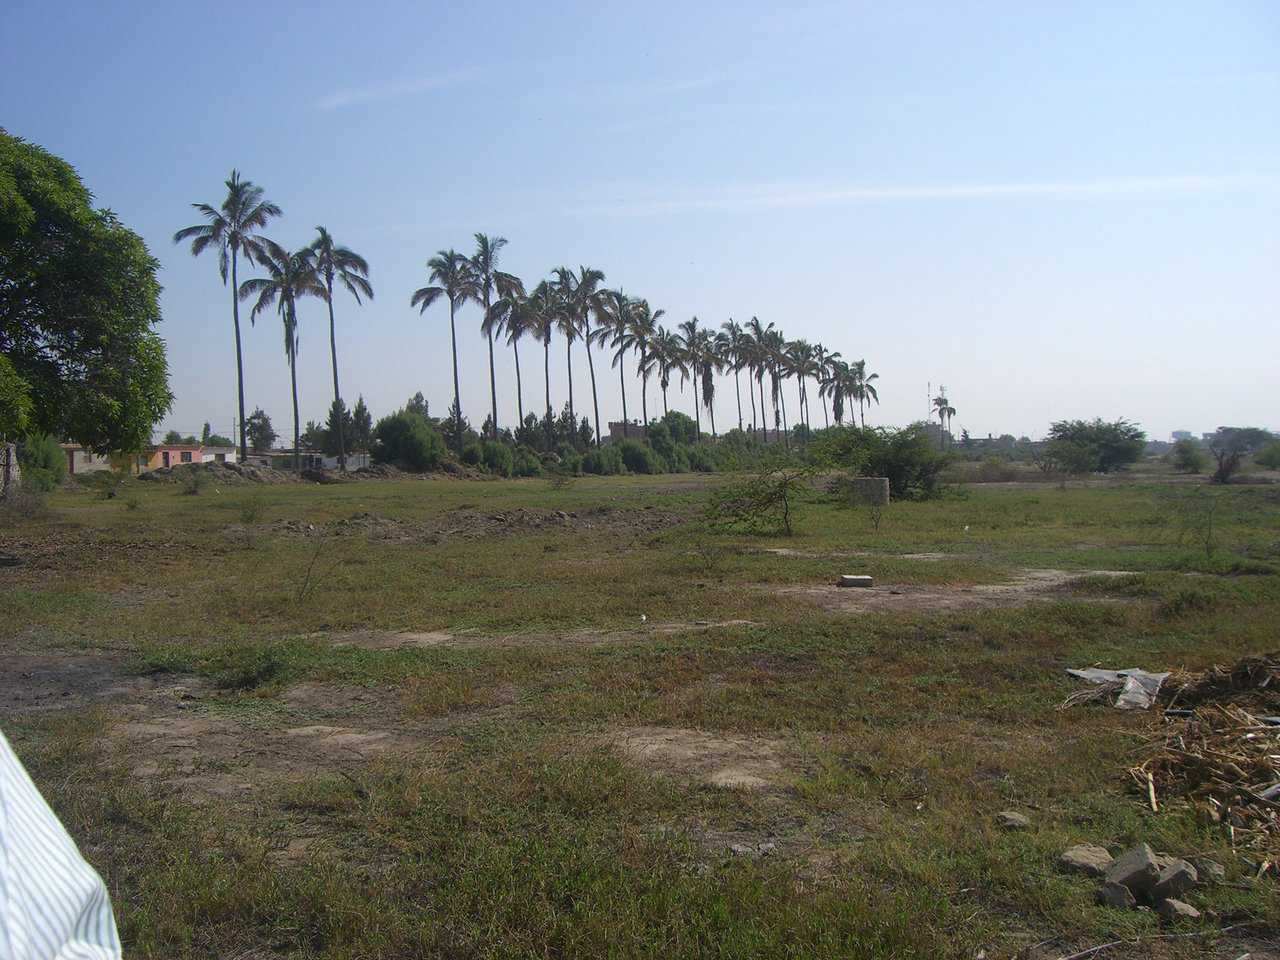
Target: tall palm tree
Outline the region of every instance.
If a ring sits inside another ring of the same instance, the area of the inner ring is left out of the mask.
[[[698,319],[695,315],[688,321],[683,322],[678,325],[681,335],[680,343],[683,356],[682,372],[682,383],[687,378],[692,378],[694,386],[696,441],[701,442],[700,422],[700,408],[702,403],[699,387],[710,346],[710,333],[704,328],[700,328]]]
[[[799,404],[798,415],[807,430],[811,430],[811,424],[806,383],[808,377],[818,377],[820,370],[815,359],[814,347],[805,340],[797,340],[787,343],[784,352],[784,364],[787,371],[796,377],[798,385],[798,398]]]
[[[555,288],[544,279],[524,298],[518,302],[516,323],[542,343],[544,350],[545,423],[547,434],[548,451],[553,446],[554,438],[549,372],[549,357],[552,334],[560,322],[563,312]]]
[[[455,449],[460,454],[462,449],[462,416],[460,397],[455,316],[457,308],[467,301],[479,299],[479,288],[468,258],[454,250],[440,251],[427,261],[429,285],[418,289],[411,297],[411,305],[419,308],[421,314],[442,296],[446,297],[449,304],[455,407],[457,419],[455,426]]]
[[[833,368],[834,363],[838,361],[840,357],[839,352],[830,352],[821,344],[814,344],[814,358],[817,365],[815,377],[819,387],[819,396],[822,403],[824,416],[824,428],[830,428],[830,423],[826,400],[826,393],[822,385],[825,383]]]
[[[737,405],[739,431],[743,431],[743,414],[741,402],[740,383],[739,375],[746,362],[746,356],[744,340],[744,329],[731,318],[723,325],[716,337],[717,349],[725,369],[732,369],[735,381],[735,393]]]
[[[759,391],[760,399],[760,412],[763,442],[767,442],[768,429],[765,415],[766,411],[764,387],[764,377],[769,364],[769,342],[774,329],[773,322],[763,326],[758,318],[753,316],[746,326],[750,339],[754,373]]]
[[[592,391],[595,422],[596,444],[601,443],[598,399],[591,346],[593,342],[590,324],[591,314],[597,311],[601,296],[601,287],[606,275],[597,269],[580,266],[576,275],[566,267],[557,268],[554,272],[560,295],[567,310],[569,324],[575,328],[575,335],[581,335],[586,347]]]
[[[498,422],[496,392],[496,376],[493,344],[495,329],[489,315],[494,296],[502,298],[505,291],[509,291],[521,283],[514,275],[501,272],[496,268],[500,251],[508,243],[504,237],[491,237],[478,232],[474,236],[476,243],[476,251],[469,261],[479,293],[478,301],[483,306],[482,331],[488,339],[491,394],[491,414],[492,436],[496,441],[498,434]]]
[[[294,433],[294,451],[295,469],[300,471],[300,424],[296,372],[296,364],[299,341],[296,308],[298,299],[308,295],[324,298],[326,291],[316,272],[313,252],[310,247],[291,253],[267,238],[258,238],[259,247],[255,257],[267,272],[268,277],[247,279],[238,290],[239,298],[246,299],[257,294],[250,316],[251,324],[260,312],[275,304],[283,322],[285,350],[290,369]]]
[[[633,303],[632,316],[632,335],[633,347],[638,355],[637,371],[641,378],[642,394],[642,417],[647,431],[649,420],[647,414],[647,381],[653,367],[650,356],[650,346],[657,332],[657,321],[665,315],[665,311],[661,309],[653,311],[646,299],[638,299]]]
[[[662,392],[664,416],[668,413],[668,390],[671,372],[675,371],[685,375],[683,346],[679,336],[659,325],[650,348],[652,361],[657,367],[660,387]]]
[[[873,382],[878,379],[878,374],[866,372],[866,362],[864,358],[851,365],[855,386],[852,396],[858,400],[862,428],[866,428],[864,404],[868,406],[873,402],[878,403],[878,393]]]
[[[940,420],[940,449],[945,449],[947,422],[953,417],[956,412],[955,408],[951,405],[945,393],[945,387],[939,386],[939,395],[932,399],[932,404]]]
[[[845,399],[848,395],[852,375],[849,365],[840,358],[838,353],[828,354],[828,366],[820,382],[819,393],[824,399],[824,415],[825,413],[825,397],[830,396],[832,409],[837,425],[842,425]]]
[[[629,438],[629,426],[625,382],[625,355],[636,346],[633,318],[636,302],[620,289],[603,291],[597,309],[598,326],[590,335],[604,345],[614,347],[612,366],[618,368],[622,403],[624,438]]]
[[[785,339],[780,330],[770,329],[767,333],[765,341],[766,360],[769,367],[771,385],[772,401],[774,409],[775,428],[779,430],[785,447],[789,448],[789,431],[784,394],[782,384],[785,378]]]
[[[522,282],[512,275],[502,274],[510,281],[498,284],[499,299],[486,310],[486,317],[482,325],[482,331],[488,336],[505,336],[507,344],[513,349],[517,382],[517,400],[519,424],[524,425],[522,378],[518,346],[519,341],[532,330],[528,312],[524,308],[525,294]]]
[[[368,279],[368,264],[363,258],[348,248],[336,245],[325,227],[317,226],[318,236],[310,246],[315,270],[324,290],[324,298],[328,306],[332,373],[335,406],[341,403],[336,350],[336,335],[333,300],[335,278],[352,294],[359,305],[362,297],[372,300],[373,291]],[[345,441],[343,434],[343,416],[335,416],[338,444],[340,469],[346,470]]]
[[[227,194],[219,209],[204,203],[191,204],[208,222],[178,230],[173,237],[174,244],[191,240],[190,253],[196,257],[206,250],[217,250],[219,273],[225,286],[229,275],[232,292],[238,391],[240,458],[243,462],[247,457],[247,448],[242,351],[239,310],[238,258],[242,253],[249,264],[256,262],[262,253],[262,238],[258,234],[270,219],[282,215],[277,205],[263,199],[264,191],[251,181],[243,179],[234,168],[225,183]]]

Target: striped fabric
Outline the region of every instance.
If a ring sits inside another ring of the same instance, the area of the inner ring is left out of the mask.
[[[0,957],[4,960],[120,960],[121,948],[106,888],[96,872],[81,857],[76,846],[36,788],[4,736],[0,732]]]

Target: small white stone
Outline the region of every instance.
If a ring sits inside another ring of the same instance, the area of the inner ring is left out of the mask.
[[[842,575],[837,583],[841,587],[871,587],[873,584],[873,578],[868,575]]]

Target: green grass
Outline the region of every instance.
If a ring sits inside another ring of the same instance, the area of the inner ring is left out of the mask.
[[[135,704],[78,700],[65,710],[0,715],[37,781],[111,887],[129,956],[454,957],[945,957],[1000,956],[1054,937],[1064,948],[1157,931],[1154,915],[1096,909],[1090,883],[1055,871],[1057,853],[1078,841],[1222,855],[1237,886],[1197,889],[1197,905],[1274,926],[1280,919],[1274,882],[1248,884],[1224,837],[1175,805],[1154,816],[1127,788],[1135,738],[1156,719],[1092,706],[1061,712],[1069,665],[1199,667],[1272,648],[1280,601],[1280,497],[1264,486],[1222,492],[1212,555],[1183,539],[1151,486],[974,488],[935,502],[891,504],[876,532],[867,514],[808,497],[791,538],[711,533],[700,521],[709,478],[585,478],[560,491],[541,481],[470,483],[442,480],[228,489],[184,497],[176,487],[130,483],[138,510],[84,493],[58,493],[49,510],[0,533],[0,549],[29,559],[0,575],[0,616],[16,627],[3,650],[107,658],[124,675],[197,690],[181,709],[159,694]],[[140,747],[118,733],[129,710],[209,724],[247,749],[215,757],[211,739],[189,738],[210,773],[255,769],[255,744],[278,749],[280,731],[321,723],[408,737],[416,747],[258,777],[249,795],[190,793],[176,780],[135,774]],[[946,612],[843,614],[771,588],[866,571],[882,584],[968,586],[1004,582],[1028,566],[1081,572],[1048,603]],[[689,730],[775,747],[779,762],[768,790],[715,788],[686,769],[645,762],[610,745],[630,728]],[[513,530],[472,540],[437,535],[451,512],[494,514],[517,509],[581,512],[605,506],[639,521]],[[383,650],[335,642],[364,631],[452,631],[460,642]],[[403,524],[405,540],[378,539],[335,523],[366,513]],[[1001,833],[991,816],[1012,806],[1032,816],[1031,831]],[[686,524],[644,523],[645,507],[688,513]],[[768,857],[733,856],[735,841],[774,843]],[[241,521],[250,498],[261,516],[251,531]]]

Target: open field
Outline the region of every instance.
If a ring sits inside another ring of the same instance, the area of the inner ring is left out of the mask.
[[[1127,775],[1137,745],[1161,715],[1115,711],[1100,702],[1058,709],[1078,685],[1064,667],[1198,668],[1280,648],[1280,487],[1249,486],[1216,491],[1212,554],[1185,536],[1169,493],[1147,485],[978,487],[935,502],[891,504],[881,521],[812,496],[789,538],[711,532],[700,519],[714,478],[669,476],[581,479],[560,490],[543,481],[425,481],[235,487],[185,496],[176,485],[129,483],[115,499],[60,491],[45,512],[0,518],[0,550],[23,561],[0,569],[0,724],[111,890],[130,957],[978,957],[1058,958],[1103,942],[1169,931],[1152,912],[1095,907],[1095,882],[1058,871],[1057,855],[1074,842],[1210,855],[1227,865],[1227,883],[1198,886],[1190,898],[1207,916],[1198,930],[1233,927],[1227,934],[1116,946],[1100,957],[1279,957],[1280,901],[1273,872],[1253,880],[1267,849],[1233,849],[1226,833],[1173,802],[1154,814]],[[871,573],[877,585],[867,592],[832,587],[839,573]],[[1025,812],[1031,828],[1006,832],[994,820],[1003,809]]]

